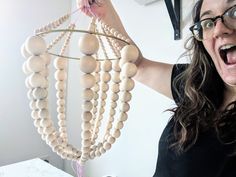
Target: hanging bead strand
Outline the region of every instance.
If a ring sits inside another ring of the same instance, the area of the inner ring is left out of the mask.
[[[53,21],[48,23],[48,24],[35,30],[35,34],[49,32],[49,31],[57,28],[69,19],[71,15],[69,12],[68,14],[64,15]]]

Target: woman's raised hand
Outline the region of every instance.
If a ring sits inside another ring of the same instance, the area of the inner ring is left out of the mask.
[[[110,0],[77,0],[77,4],[79,9],[87,15],[91,17],[95,17],[99,19],[103,20],[109,12],[109,8],[113,7],[112,6]]]

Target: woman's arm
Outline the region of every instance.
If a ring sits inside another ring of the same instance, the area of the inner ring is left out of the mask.
[[[134,78],[138,81],[151,88],[168,97],[172,99],[171,86],[171,74],[173,65],[149,60],[143,57],[141,51],[139,57],[136,63],[138,70],[137,74]],[[121,20],[113,6],[110,0],[91,0],[90,3],[91,1],[90,7],[91,11],[88,10],[88,8],[84,7],[85,3],[86,0],[78,0],[78,5],[81,10],[89,16],[93,16],[94,15],[103,22],[108,25],[114,28],[122,34],[130,39],[121,21]],[[132,41],[130,42],[134,45],[136,44]]]

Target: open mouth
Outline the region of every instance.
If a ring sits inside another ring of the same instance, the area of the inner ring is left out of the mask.
[[[225,64],[229,65],[236,64],[236,45],[225,45],[223,46],[219,49],[219,53],[221,57]]]

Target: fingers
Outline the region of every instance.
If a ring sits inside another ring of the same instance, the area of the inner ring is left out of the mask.
[[[78,2],[77,0],[78,7],[82,12],[91,17],[93,16],[94,17],[98,16],[91,10],[91,6],[93,6],[96,2],[96,0],[79,0]]]

